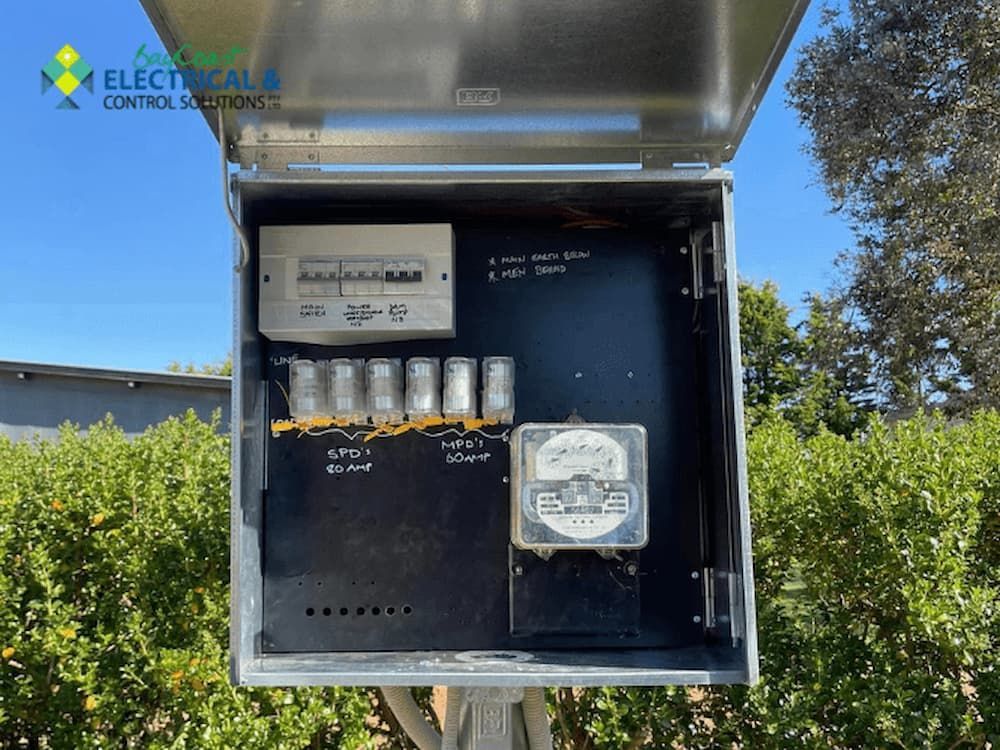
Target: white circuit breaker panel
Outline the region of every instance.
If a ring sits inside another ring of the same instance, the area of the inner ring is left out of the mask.
[[[447,338],[455,335],[454,308],[453,231],[449,224],[410,224],[402,225],[336,225],[264,226],[260,227],[259,304],[259,330],[271,340],[333,345],[429,338]]]
[[[637,424],[527,423],[516,428],[511,437],[512,542],[519,548],[540,551],[564,549],[591,549],[596,550],[637,549],[645,546],[648,540],[648,492],[647,439],[645,427]]]

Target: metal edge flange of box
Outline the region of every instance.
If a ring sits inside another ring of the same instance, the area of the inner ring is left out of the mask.
[[[640,549],[648,543],[648,453],[646,428],[638,424],[572,423],[527,423],[515,428],[511,437],[511,541],[517,548],[538,552],[563,549],[588,550]]]

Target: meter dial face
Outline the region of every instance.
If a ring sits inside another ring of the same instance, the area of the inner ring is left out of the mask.
[[[567,481],[575,477],[584,476],[594,480],[622,481],[626,479],[627,469],[627,452],[625,447],[606,435],[592,430],[580,429],[560,432],[548,440],[539,448],[535,457],[535,479],[547,481]]]
[[[620,482],[626,479],[627,467],[627,453],[626,448],[606,435],[592,430],[581,429],[561,432],[546,441],[539,449],[535,457],[535,479],[548,482],[558,482],[560,486],[536,494],[533,499],[534,510],[541,522],[563,536],[583,541],[605,535],[619,526],[628,515],[630,507],[628,492],[610,489],[607,482]]]

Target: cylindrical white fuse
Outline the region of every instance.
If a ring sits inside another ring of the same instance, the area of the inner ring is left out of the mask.
[[[306,419],[329,416],[327,393],[327,373],[326,362],[322,361],[318,362],[306,359],[298,359],[289,364],[289,408],[291,416],[296,419]]]
[[[477,364],[476,359],[463,357],[451,357],[445,360],[444,367],[443,410],[445,419],[472,419],[476,417],[477,411],[476,387],[477,383]]]
[[[512,424],[514,420],[515,396],[514,397],[515,365],[513,357],[500,356],[484,357],[482,364],[483,397],[482,404],[483,418],[494,419],[503,424]]]
[[[439,359],[426,357],[414,357],[407,360],[406,365],[406,412],[408,419],[412,420],[441,415],[441,371]]]
[[[374,425],[402,423],[404,414],[403,375],[401,361],[394,359],[377,358],[366,361],[367,406],[370,417]]]
[[[346,420],[353,424],[361,424],[367,422],[367,413],[364,362],[360,359],[338,358],[330,361],[328,365],[329,377],[329,408],[334,418]]]

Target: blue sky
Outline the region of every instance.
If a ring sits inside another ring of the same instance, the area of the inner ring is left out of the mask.
[[[231,335],[230,234],[221,201],[217,145],[200,114],[192,111],[109,111],[90,105],[72,113],[54,110],[55,90],[39,97],[39,67],[69,41],[96,70],[122,67],[141,43],[160,46],[138,2],[92,3],[55,2],[46,4],[15,3],[6,9],[0,37],[7,73],[3,124],[6,176],[0,197],[0,256],[4,262],[0,290],[0,358],[141,369],[162,369],[172,360],[203,362],[220,360],[229,351]],[[833,279],[833,258],[852,241],[844,220],[828,213],[829,204],[801,147],[807,137],[784,104],[783,84],[792,69],[794,54],[787,55],[732,165],[736,178],[737,257],[742,275],[753,280],[772,279],[779,283],[784,300],[795,307],[805,292],[827,288]],[[792,49],[817,33],[819,3],[810,8]]]

